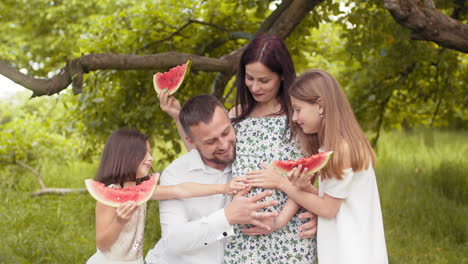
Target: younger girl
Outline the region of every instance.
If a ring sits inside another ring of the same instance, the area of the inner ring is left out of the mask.
[[[143,263],[143,245],[144,227],[146,212],[146,203],[138,207],[135,202],[131,201],[115,208],[96,202],[96,241],[97,251],[87,262],[88,264],[127,263]],[[95,180],[114,188],[121,188],[135,185],[145,179],[151,169],[152,157],[148,137],[136,130],[121,129],[114,132],[108,139],[103,152],[100,166]],[[226,184],[207,184],[185,183],[172,186],[158,186],[152,199],[179,199],[224,193],[232,194],[243,188],[243,184],[236,180]]]
[[[313,69],[308,71],[296,79],[289,91],[292,106],[291,125],[294,137],[299,139],[303,152],[308,155],[323,151],[334,151],[333,155],[329,163],[319,174],[319,190],[312,185],[313,178],[306,176],[307,168],[298,167],[289,173],[289,180],[280,176],[272,169],[264,165],[267,170],[250,172],[248,177],[250,185],[268,188],[276,188],[286,193],[292,199],[308,210],[318,215],[317,240],[318,264],[361,263],[388,263],[381,210],[375,174],[373,168],[375,164],[375,155],[369,143],[366,139],[338,82],[327,72]]]

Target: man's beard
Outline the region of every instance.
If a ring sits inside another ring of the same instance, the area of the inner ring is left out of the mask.
[[[226,165],[227,165],[233,162],[236,156],[236,150],[234,146],[233,147],[233,154],[232,158],[229,158],[229,160],[225,160],[219,159],[214,156],[214,157],[210,159],[206,157],[201,153],[199,154],[201,155],[203,160],[211,162],[215,164]]]

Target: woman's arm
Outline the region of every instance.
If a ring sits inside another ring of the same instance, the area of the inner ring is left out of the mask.
[[[96,247],[102,251],[106,251],[110,249],[112,245],[116,242],[125,224],[129,221],[131,217],[136,211],[138,207],[134,201],[130,201],[123,204],[117,208],[110,207],[99,202],[96,203],[96,207],[95,211],[96,215]]]
[[[235,194],[239,191],[245,189],[248,185],[244,183],[245,177],[236,177],[226,184],[202,184],[189,182],[183,183],[178,184],[170,186],[158,186],[155,192],[152,197],[152,199],[157,200],[180,199],[213,195],[218,194],[226,194],[231,195]]]

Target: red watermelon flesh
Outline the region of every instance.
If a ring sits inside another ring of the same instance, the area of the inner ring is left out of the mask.
[[[138,206],[142,204],[149,200],[152,196],[156,188],[159,177],[158,174],[154,174],[147,180],[138,185],[122,188],[114,188],[105,186],[103,183],[90,179],[85,180],[86,187],[91,196],[100,202],[109,206],[117,207],[124,203],[128,201],[136,201]]]
[[[168,89],[170,95],[174,94],[179,88],[183,82],[184,78],[187,76],[190,69],[191,64],[191,60],[188,60],[186,64],[176,66],[172,68],[168,71],[163,73],[157,72],[153,77],[154,88],[158,94],[166,88]]]
[[[279,161],[274,161],[270,164],[275,168],[286,174],[294,168],[300,165],[304,168],[308,168],[308,174],[314,174],[325,166],[328,162],[332,155],[333,151],[323,152],[311,156],[307,158],[301,158],[297,160]]]

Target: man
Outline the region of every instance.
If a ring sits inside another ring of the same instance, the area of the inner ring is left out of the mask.
[[[232,224],[252,224],[268,229],[269,227],[261,222],[262,219],[269,218],[276,216],[277,212],[257,212],[257,210],[276,204],[276,201],[257,202],[270,195],[272,191],[267,191],[251,197],[245,197],[250,189],[245,189],[233,197],[230,203],[225,195],[219,195],[177,200],[167,200],[159,202],[162,236],[154,248],[148,252],[146,263],[170,264],[191,263],[215,264],[222,263],[224,252],[224,239],[233,234]],[[178,158],[166,168],[161,176],[161,185],[173,185],[185,182],[194,182],[206,184],[227,184],[231,178],[231,164],[235,157],[235,132],[226,111],[216,98],[208,95],[199,95],[186,102],[180,111],[179,118],[188,142],[194,149],[188,153]]]
[[[256,203],[272,193],[268,191],[251,197],[245,197],[249,189],[239,192],[229,204],[226,196],[220,195],[179,200],[170,200],[160,201],[160,219],[162,235],[160,240],[153,249],[149,251],[146,259],[147,263],[208,263],[218,264],[223,262],[225,238],[233,234],[232,224],[252,224],[263,228],[265,234],[270,227],[262,223],[261,220],[276,216],[277,213],[255,212],[259,209],[274,205],[275,201]],[[235,159],[235,135],[232,125],[225,109],[215,97],[207,95],[196,96],[185,103],[181,110],[179,103],[166,92],[158,95],[163,110],[176,120],[179,132],[182,136],[188,149],[195,149],[175,160],[161,175],[161,185],[172,185],[184,182],[195,182],[208,184],[219,183],[227,183],[231,178],[230,164]],[[316,217],[307,211],[298,217],[313,219],[300,227],[300,237],[305,238],[315,237],[316,229]]]

